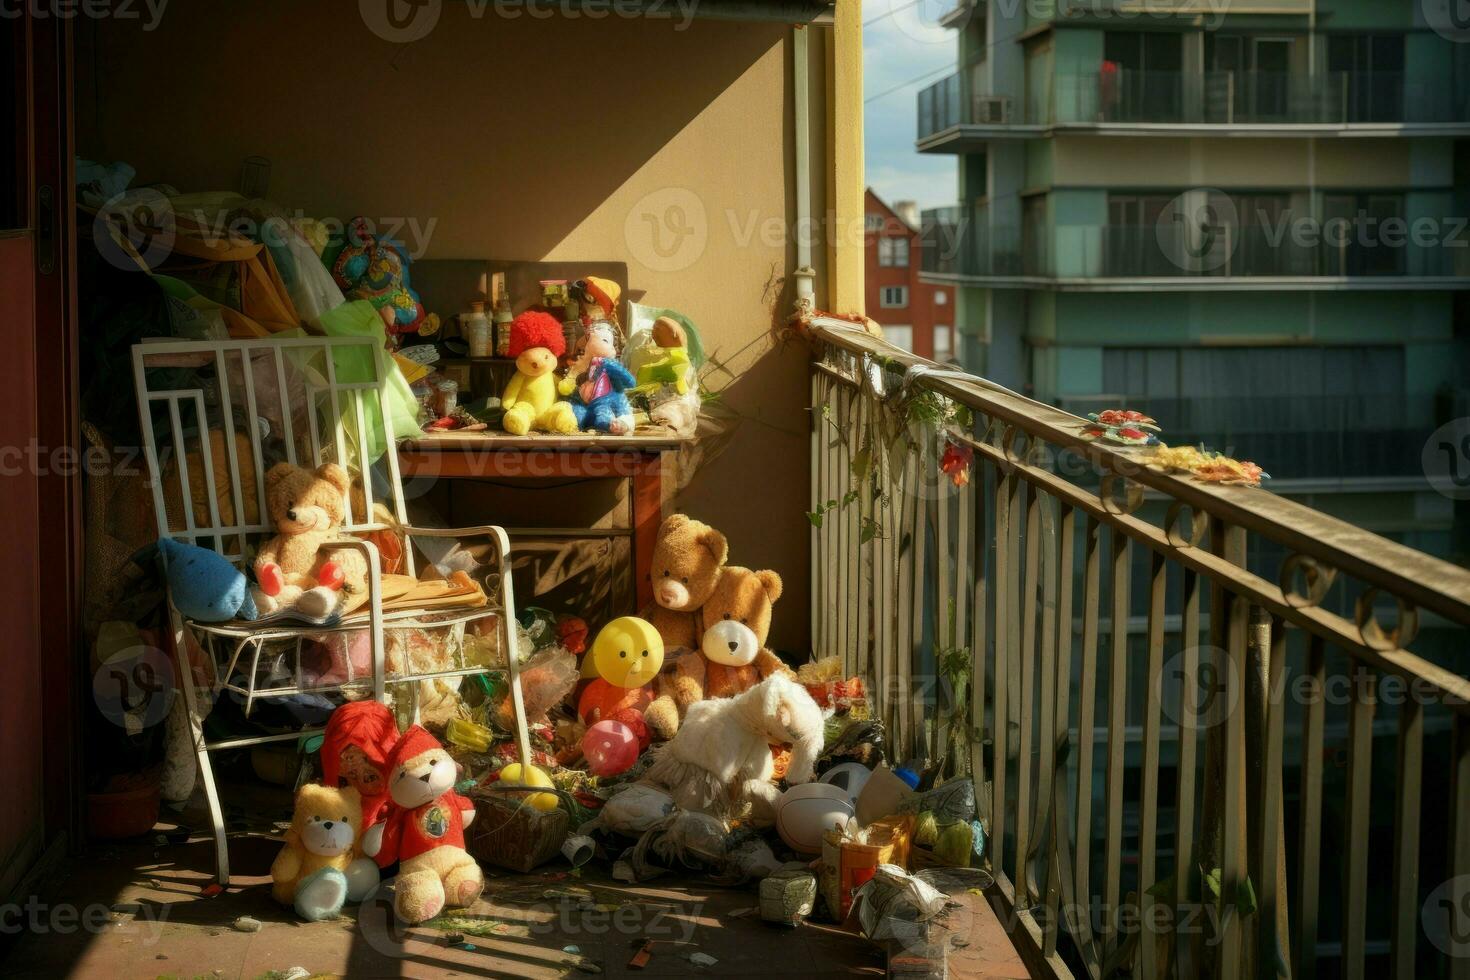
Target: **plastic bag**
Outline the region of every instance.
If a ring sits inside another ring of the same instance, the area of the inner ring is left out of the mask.
[[[580,672],[576,658],[573,654],[558,646],[545,649],[534,655],[520,671],[520,679],[527,726],[535,726],[546,722],[548,711],[566,697],[578,683]],[[513,699],[508,688],[496,703],[492,717],[496,726],[503,731],[516,731]]]
[[[848,722],[835,739],[829,741],[816,765],[816,772],[820,774],[837,765],[846,762],[858,762],[871,769],[885,760],[886,744],[886,734],[882,722],[877,720],[855,720]]]

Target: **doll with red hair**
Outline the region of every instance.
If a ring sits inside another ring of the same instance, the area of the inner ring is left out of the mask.
[[[325,729],[320,755],[324,784],[331,787],[349,786],[357,789],[361,798],[363,829],[380,821],[382,812],[390,802],[387,780],[389,759],[400,737],[395,717],[386,706],[374,699],[345,703],[333,712]]]
[[[510,327],[509,355],[515,359],[517,370],[504,392],[501,402],[505,411],[503,425],[506,432],[523,436],[532,430],[563,434],[575,433],[578,428],[571,404],[558,398],[557,381],[554,372],[566,348],[562,325],[552,315],[538,311],[526,311],[515,318]]]

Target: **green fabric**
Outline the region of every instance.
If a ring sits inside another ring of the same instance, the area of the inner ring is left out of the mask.
[[[396,439],[418,433],[418,403],[394,360],[382,345],[385,336],[383,320],[368,301],[354,301],[342,305],[322,316],[317,324],[328,337],[368,337],[376,341],[370,353],[364,348],[338,349],[333,354],[336,379],[339,384],[369,382],[378,377],[384,380],[384,400],[390,413],[389,420]],[[340,399],[341,423],[352,455],[362,454],[356,463],[364,470],[383,455],[388,448],[378,398],[363,398],[366,447],[358,446],[356,414],[352,398]],[[304,372],[313,373],[310,363],[312,354],[293,352],[293,358]],[[307,337],[305,331],[294,330],[273,334],[278,337]],[[323,435],[333,430],[333,420],[326,418]]]

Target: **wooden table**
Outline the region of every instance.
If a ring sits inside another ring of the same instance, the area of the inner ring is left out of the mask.
[[[601,479],[618,478],[630,481],[631,532],[636,602],[640,610],[652,602],[651,567],[655,541],[662,514],[662,454],[677,450],[685,443],[673,434],[638,434],[627,436],[584,434],[569,436],[541,435],[515,436],[502,432],[429,432],[400,443],[399,460],[402,477],[530,479],[541,478]],[[520,534],[577,533],[575,529],[523,529]]]

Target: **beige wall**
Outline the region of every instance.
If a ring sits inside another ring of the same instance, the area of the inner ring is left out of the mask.
[[[438,28],[416,44],[393,45],[369,33],[353,4],[268,0],[228,6],[176,0],[151,34],[119,21],[86,22],[79,40],[79,153],[96,159],[129,161],[144,181],[165,181],[185,190],[237,188],[243,158],[256,154],[272,160],[270,198],[315,216],[417,219],[426,258],[493,258],[627,261],[633,297],[681,309],[699,325],[708,351],[730,370],[711,379],[737,429],[721,453],[694,472],[670,504],[726,530],[737,563],[778,569],[787,581],[786,597],[778,604],[772,644],[785,649],[807,648],[807,352],[778,340],[772,325],[790,306],[794,248],[786,232],[793,207],[789,27],[700,20],[679,31],[671,20],[497,18],[473,19],[466,4],[446,3]],[[651,231],[672,205],[682,206],[693,231],[680,247],[666,225],[660,253]],[[825,197],[819,175],[814,197],[819,213]]]
[[[1316,140],[1315,164],[1309,140],[1276,138],[1184,139],[1141,137],[1118,138],[1074,136],[1054,140],[1052,182],[1059,187],[1179,187],[1206,186],[1224,188],[1302,187],[1311,184],[1314,168],[1317,186],[1351,188],[1400,187],[1447,177],[1438,161],[1415,161],[1411,156],[1415,141],[1344,138]]]

